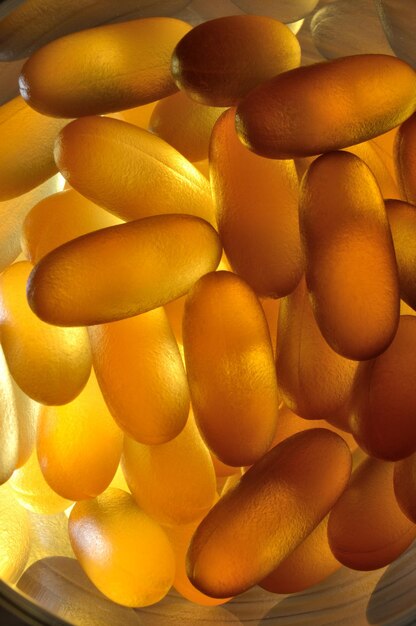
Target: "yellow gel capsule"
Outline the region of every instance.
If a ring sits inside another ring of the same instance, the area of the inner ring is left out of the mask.
[[[19,420],[14,395],[13,382],[9,372],[2,348],[0,347],[0,445],[1,449],[0,462],[0,484],[5,483],[10,477],[18,465],[19,451]]]
[[[124,219],[131,220],[157,214],[180,213],[195,215],[213,222],[213,207],[209,183],[203,175],[178,152],[163,140],[139,127],[115,119],[95,117],[88,117],[71,123],[60,133],[55,149],[55,157],[59,168],[72,187],[97,204]]]
[[[212,506],[216,497],[216,488],[215,473],[210,455],[201,438],[192,415],[190,413],[187,423],[181,433],[171,441],[155,446],[150,446],[138,443],[126,436],[122,460],[126,481],[138,505],[147,513],[162,523],[168,525],[185,524],[202,517]]]
[[[219,233],[226,253],[232,267],[259,295],[277,298],[289,294],[299,281],[303,270],[303,261],[300,242],[298,214],[298,181],[294,161],[276,161],[260,157],[247,150],[240,142],[235,131],[235,111],[231,109],[223,114],[214,127],[210,149],[210,172],[213,195],[216,204]]]
[[[273,350],[274,355],[276,351],[277,336],[277,332],[279,313],[281,300],[277,299],[265,298],[261,298],[260,301],[268,324]]]
[[[16,500],[12,490],[9,485],[4,485],[0,487],[0,514],[2,522],[0,526],[0,576],[1,580],[12,584],[17,582],[24,570],[28,560],[31,546],[31,538],[30,525],[27,512]]]
[[[68,120],[52,119],[38,113],[28,106],[21,97],[17,97],[0,107],[0,200],[7,200],[23,194],[38,186],[56,173],[57,169],[54,159],[53,151],[55,138]]]
[[[186,365],[193,409],[198,426],[209,448],[224,464],[237,466],[252,464],[268,450],[274,435],[278,406],[278,393],[272,348],[267,323],[260,303],[248,285],[236,275],[224,271],[210,273],[200,279],[188,294],[183,318],[183,341]]]
[[[374,570],[388,565],[404,552],[416,536],[416,525],[408,520],[401,511],[396,501],[393,486],[393,478],[394,464],[370,458],[361,463],[353,474],[349,485],[330,513],[328,527],[329,543],[335,557],[343,564],[350,568],[360,570]]]
[[[416,114],[414,114],[399,128],[396,139],[394,149],[398,177],[400,186],[404,199],[413,204],[416,204]]]
[[[31,307],[40,318],[50,323],[65,326],[75,326],[99,324],[134,316],[156,308],[185,294],[199,277],[214,269],[220,261],[221,249],[217,234],[208,223],[196,217],[185,215],[159,215],[111,227],[85,235],[52,251],[35,266],[28,283],[28,299]]]
[[[376,54],[350,56],[299,68],[272,78],[260,85],[246,96],[237,109],[237,130],[243,143],[260,155],[273,158],[285,159],[319,154],[353,145],[367,140],[386,132],[405,121],[416,109],[416,75],[412,68],[403,61],[392,56]]]
[[[18,456],[16,468],[20,468],[27,462],[31,455],[35,445],[37,428],[41,405],[33,400],[23,392],[12,378],[13,392],[18,422],[18,433],[19,437]]]
[[[394,472],[394,489],[396,498],[401,510],[409,520],[416,524],[416,452],[406,458],[395,463]]]
[[[278,21],[266,17],[247,15],[234,15],[215,19],[201,24],[185,35],[175,48],[172,58],[172,74],[178,87],[183,90],[193,99],[203,104],[214,106],[230,106],[235,104],[249,91],[264,80],[298,66],[300,62],[300,47],[296,38],[288,28]]]
[[[173,581],[175,568],[174,555],[168,539],[161,527],[138,507],[130,494],[118,489],[108,489],[105,493],[92,500],[77,503],[72,510],[69,519],[69,537],[75,554],[81,566],[94,585],[111,600],[120,604],[131,607],[147,606],[161,600],[169,590]]]
[[[312,420],[327,419],[340,425],[345,424],[348,414],[348,405],[358,364],[357,362],[345,358],[333,350],[324,339],[317,325],[309,299],[304,278],[295,291],[281,301],[278,332],[276,366],[280,394],[286,405],[301,417]]]
[[[66,190],[45,198],[35,205],[28,214],[23,224],[22,235],[22,248],[25,255],[31,262],[36,263],[49,252],[60,245],[87,233],[121,223],[120,220],[110,214],[73,190]]]
[[[77,396],[88,380],[91,368],[91,354],[87,331],[83,328],[62,329],[51,326],[41,321],[30,309],[26,299],[26,283],[33,266],[29,262],[23,261],[11,265],[0,277],[0,323],[2,344],[10,372],[17,383],[26,394],[33,399],[44,404],[53,405],[65,404]]]
[[[416,309],[416,288],[414,284],[414,270],[416,262],[416,208],[415,206],[400,200],[386,200],[385,204],[388,218],[393,238],[399,276],[400,295],[403,300],[414,309]]]
[[[12,487],[15,497],[22,506],[30,511],[44,515],[53,515],[62,512],[70,506],[71,502],[54,492],[45,480],[39,465],[36,451],[34,451],[27,462],[20,468],[15,471],[10,479],[8,484]]]
[[[141,315],[109,324],[93,326],[89,330],[94,368],[105,400],[114,418],[122,429],[132,438],[144,444],[162,444],[176,437],[185,425],[189,410],[189,392],[186,375],[180,353],[165,312],[162,307]]]
[[[170,57],[178,41],[190,30],[191,26],[180,20],[162,17],[137,20],[94,28],[71,34],[47,44],[34,53],[24,65],[19,80],[20,91],[25,100],[36,110],[47,115],[67,118],[108,113],[143,105],[174,93],[177,89],[170,73]]]
[[[220,598],[238,594],[264,579],[306,538],[328,513],[347,485],[351,469],[351,455],[344,441],[336,434],[324,429],[314,429],[293,436],[271,450],[243,475],[238,485],[222,497],[201,523],[195,533],[188,552],[188,575],[192,583],[203,593]]]
[[[322,334],[332,349],[348,359],[363,360],[377,356],[387,348],[396,333],[399,315],[399,295],[398,274],[392,238],[382,197],[378,186],[369,168],[357,157],[347,152],[334,152],[322,156],[313,162],[302,181],[300,196],[300,226],[306,260],[306,280],[315,317]]]
[[[183,343],[182,336],[182,323],[183,313],[186,297],[187,296],[183,296],[167,303],[164,308],[170,325],[176,339],[178,343]]]
[[[301,544],[270,574],[260,582],[260,586],[273,593],[286,594],[299,592],[309,588],[321,582],[340,568],[341,564],[333,555],[329,546],[327,531],[329,516],[326,516],[323,520]]]
[[[121,457],[123,435],[113,419],[102,396],[93,373],[86,386],[73,401],[58,407],[43,407],[40,414],[37,435],[37,451],[39,462],[44,478],[55,492],[68,500],[80,500],[95,497],[104,491],[109,485],[115,473]]]
[[[149,123],[154,109],[158,102],[158,101],[130,109],[125,110],[111,114],[110,116],[120,120],[140,127],[144,129],[148,129]]]

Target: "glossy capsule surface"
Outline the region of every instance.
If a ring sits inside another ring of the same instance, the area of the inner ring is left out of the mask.
[[[21,390],[12,378],[13,393],[18,423],[18,455],[16,467],[20,468],[27,462],[31,455],[36,442],[36,435],[39,416],[41,405],[33,400]]]
[[[183,318],[183,344],[192,404],[196,420],[203,437],[214,454],[225,464],[238,466],[252,464],[266,452],[270,445],[274,434],[278,407],[278,394],[271,342],[267,325],[260,303],[251,289],[242,279],[230,272],[216,272],[205,275],[197,282],[188,295]]]
[[[416,524],[416,452],[406,458],[395,463],[394,472],[394,490],[396,498],[401,510],[409,520]]]
[[[416,113],[405,122],[401,126],[398,131],[394,147],[395,160],[398,178],[400,186],[404,199],[413,204],[416,204]]]
[[[0,485],[6,482],[10,477],[18,465],[19,449],[19,420],[14,395],[13,381],[10,375],[2,348],[0,346],[0,443],[1,447],[0,466]]]
[[[2,521],[0,528],[0,576],[3,581],[13,584],[17,582],[26,567],[31,547],[31,530],[27,512],[16,500],[9,485],[2,485],[0,488],[0,513]]]
[[[170,57],[178,41],[190,30],[190,26],[181,20],[159,17],[107,25],[70,34],[47,44],[33,54],[24,66],[19,80],[20,92],[31,107],[46,115],[69,118],[108,113],[142,105],[170,95],[177,90],[170,73]]]
[[[386,200],[385,204],[388,218],[393,238],[399,276],[400,295],[403,300],[414,309],[416,309],[416,289],[414,285],[414,269],[416,261],[416,207],[406,202],[398,200]]]
[[[210,176],[213,195],[216,206],[218,228],[223,246],[232,267],[259,295],[277,298],[290,293],[299,281],[303,270],[303,261],[300,242],[298,214],[298,181],[293,160],[277,161],[257,156],[242,145],[235,131],[235,110],[231,109],[223,114],[214,127],[210,148]]]
[[[386,132],[405,121],[415,111],[416,75],[411,67],[399,59],[386,55],[372,54],[352,56],[298,68],[272,78],[251,91],[241,102],[237,110],[237,131],[243,143],[259,154],[267,157],[285,159],[319,154],[353,145],[367,140]],[[334,97],[328,98],[328,92]]]
[[[201,591],[215,597],[226,597],[243,592],[269,575],[312,531],[322,520],[333,506],[347,485],[351,469],[351,455],[344,441],[335,434],[323,429],[316,429],[295,435],[274,448],[244,474],[236,487],[225,494],[201,523],[192,540],[188,553],[188,575],[192,583]]]
[[[389,346],[397,329],[399,313],[399,293],[398,274],[392,238],[382,197],[378,186],[369,168],[357,157],[347,152],[334,152],[319,157],[311,166],[302,181],[300,196],[300,226],[306,261],[306,281],[315,317],[322,334],[334,351],[349,359],[362,360],[375,357]]]
[[[67,326],[94,325],[131,317],[158,307],[185,294],[200,276],[214,269],[220,261],[221,249],[217,234],[208,223],[196,217],[185,215],[159,215],[111,227],[91,233],[63,245],[51,252],[35,266],[28,283],[28,299],[31,307],[40,318],[52,324]]]
[[[209,221],[213,221],[213,205],[208,181],[187,159],[165,141],[137,126],[111,118],[89,117],[70,123],[59,135],[55,148],[55,158],[61,172],[71,186],[92,201],[125,220],[131,220],[157,214],[180,213],[196,215]]]

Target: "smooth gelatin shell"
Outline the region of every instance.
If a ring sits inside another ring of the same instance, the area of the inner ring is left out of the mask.
[[[390,44],[396,55],[404,60],[414,67],[416,67],[416,55],[414,47],[414,36],[413,25],[416,19],[416,8],[414,3],[403,0],[378,0],[376,4],[379,13],[380,19]]]
[[[416,204],[416,115],[412,115],[399,129],[397,135],[394,148],[398,178],[400,186],[404,199],[413,204]]]
[[[408,203],[398,200],[387,200],[385,204],[393,239],[399,275],[400,295],[403,300],[414,309],[416,309],[416,289],[414,283],[414,268],[416,264],[416,207]]]
[[[406,458],[396,463],[394,469],[394,490],[396,498],[401,510],[409,520],[416,524],[416,454],[412,454]]]
[[[0,485],[6,482],[11,476],[18,465],[19,451],[19,418],[15,401],[13,382],[8,369],[6,360],[2,349],[0,346],[0,444],[1,448],[0,465]]]
[[[27,563],[31,546],[31,533],[29,520],[27,512],[15,499],[12,490],[9,485],[2,485],[0,488],[0,513],[2,522],[0,526],[0,576],[2,580],[12,584],[16,583],[23,573]]]

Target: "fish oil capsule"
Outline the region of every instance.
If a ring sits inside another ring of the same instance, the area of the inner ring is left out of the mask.
[[[154,109],[158,102],[158,101],[130,109],[125,110],[111,114],[109,116],[120,120],[140,127],[144,129],[148,129],[149,123]]]
[[[91,327],[89,333],[91,343],[94,367],[103,395],[114,418],[122,429],[132,438],[144,444],[162,444],[176,437],[185,425],[189,410],[189,390],[181,356],[163,307],[140,315],[108,324]]]
[[[53,327],[41,321],[30,309],[26,299],[26,283],[33,266],[28,262],[23,261],[12,265],[2,274],[0,281],[0,292],[1,314],[0,323],[2,344],[10,372],[17,383],[25,393],[33,399],[44,404],[53,405],[65,404],[77,396],[88,380],[91,368],[91,353],[86,329],[82,328],[64,329]]]
[[[71,186],[92,201],[123,219],[130,220],[157,214],[176,213],[193,214],[213,222],[213,207],[209,184],[205,177],[171,146],[155,135],[140,128],[115,119],[95,117],[88,117],[71,123],[59,135],[55,149],[55,158],[60,170]]]
[[[416,64],[416,55],[414,47],[414,36],[413,25],[416,19],[416,8],[414,3],[409,3],[405,1],[398,2],[390,0],[382,0],[376,4],[378,10],[380,21],[384,29],[387,38],[394,52],[398,57],[402,58],[414,67]]]
[[[219,598],[231,596],[243,592],[269,575],[312,531],[328,513],[347,485],[351,469],[351,455],[344,441],[336,434],[323,429],[314,429],[291,437],[271,450],[243,475],[238,485],[222,497],[199,526],[192,540],[188,553],[188,575],[192,583],[203,593]]]
[[[67,120],[53,119],[40,114],[29,107],[20,96],[0,106],[0,200],[2,201],[14,198],[28,192],[45,181],[57,172],[53,154],[54,141],[59,132],[67,122]]]
[[[21,94],[32,108],[47,115],[68,118],[109,113],[149,103],[174,93],[177,89],[170,73],[170,57],[177,43],[192,27],[178,19],[159,17],[107,25],[74,33],[56,40],[44,46],[33,54],[23,67],[19,82]]]
[[[25,255],[31,262],[36,263],[49,252],[60,245],[87,233],[121,223],[121,221],[71,189],[57,193],[43,199],[31,209],[24,222],[22,232],[22,248]]]
[[[27,462],[31,455],[35,446],[37,427],[41,405],[33,400],[23,392],[12,378],[12,382],[14,399],[18,424],[18,455],[16,468],[20,468]]]
[[[349,485],[336,504],[329,516],[328,531],[329,543],[335,557],[343,564],[350,568],[360,570],[372,570],[388,565],[404,552],[416,536],[416,525],[410,522],[401,511],[396,501],[393,486],[393,478],[394,464],[370,458],[360,464],[353,474]]]
[[[192,404],[196,420],[203,437],[211,451],[225,464],[238,466],[252,464],[268,450],[275,431],[278,406],[278,394],[271,342],[267,325],[260,303],[251,289],[241,278],[229,272],[213,272],[202,277],[194,286],[188,295],[185,307],[183,323],[183,344]]]
[[[284,159],[313,155],[354,145],[386,132],[405,121],[415,111],[416,83],[416,74],[406,63],[392,56],[375,54],[346,57],[295,69],[272,78],[251,91],[238,106],[236,121],[237,130],[242,142],[255,152],[266,157]],[[334,96],[328,99],[328,92]]]
[[[399,128],[396,139],[394,148],[395,158],[399,183],[404,199],[413,204],[416,204],[416,114],[414,114]]]
[[[99,324],[134,316],[160,306],[185,294],[200,276],[214,269],[220,261],[221,251],[219,240],[213,228],[206,222],[196,217],[185,215],[159,215],[111,227],[85,235],[52,251],[35,266],[28,283],[28,299],[31,307],[40,318],[49,323],[65,326],[75,326]]]
[[[416,310],[416,289],[414,285],[414,269],[416,261],[416,247],[415,243],[416,233],[416,207],[408,203],[398,200],[386,200],[385,204],[388,218],[392,234],[396,257],[399,275],[400,297],[409,305]]]
[[[374,357],[384,351],[391,342],[397,329],[399,313],[399,297],[398,274],[392,239],[382,197],[378,186],[368,167],[357,157],[347,152],[334,152],[320,157],[312,164],[302,181],[300,196],[300,225],[306,260],[306,281],[315,317],[321,333],[332,349],[348,359],[362,360]]]
[[[406,458],[395,463],[394,472],[394,491],[399,507],[406,517],[414,523],[416,523],[416,499],[415,495],[416,491],[416,452]]]
[[[299,66],[300,62],[300,45],[290,29],[278,21],[267,17],[248,15],[232,15],[211,20],[198,25],[182,38],[173,52],[171,65],[172,75],[178,87],[199,103],[214,106],[231,106],[237,104],[245,94],[258,84],[275,75]]]
[[[0,345],[0,444],[1,448],[0,463],[0,484],[5,483],[10,477],[16,468],[18,463],[19,449],[19,422],[14,395],[13,382],[9,372],[3,350]]]
[[[214,127],[210,149],[210,172],[213,195],[216,205],[218,227],[223,246],[232,267],[259,295],[276,298],[290,293],[299,281],[303,270],[303,261],[300,242],[298,215],[298,182],[293,161],[278,161],[262,158],[252,153],[241,144],[235,131],[235,110],[231,109],[223,114]]]
[[[361,363],[358,368],[352,396],[350,423],[351,430],[360,446],[369,454],[380,459],[395,461],[406,457],[416,451],[416,425],[414,417],[416,409],[416,392],[414,381],[416,366],[416,318],[412,316],[401,316],[396,336],[390,346],[377,358]]]
[[[123,468],[127,483],[139,506],[147,513],[165,525],[185,524],[202,517],[212,506],[216,497],[215,473],[209,453],[201,438],[191,413],[188,421],[181,433],[171,441],[155,446],[150,446],[138,443],[128,437],[125,438],[123,457]]]
[[[279,317],[276,366],[280,394],[286,405],[301,417],[312,420],[327,419],[342,427],[346,425],[348,413],[348,404],[358,363],[342,356],[333,350],[324,339],[317,325],[308,296],[305,280],[303,278],[295,291],[281,301]]]
[[[274,355],[276,351],[277,333],[278,320],[281,299],[259,298],[268,324]]]
[[[147,606],[161,600],[170,589],[174,576],[175,562],[173,552],[168,539],[161,527],[138,507],[130,494],[118,489],[108,489],[105,493],[92,500],[77,503],[71,512],[69,519],[69,535],[72,547],[81,566],[94,585],[114,602],[131,607]]]
[[[0,511],[2,522],[0,528],[0,576],[2,580],[8,583],[16,583],[23,572],[27,563],[31,546],[31,537],[30,526],[27,511],[17,502],[9,485],[2,485],[0,488]]]
[[[39,462],[44,478],[55,492],[68,500],[81,500],[97,496],[107,488],[115,473],[120,460],[122,448],[122,433],[115,423],[103,399],[94,374],[92,374],[86,386],[73,401],[58,407],[43,407],[40,413],[37,435],[37,450]]]

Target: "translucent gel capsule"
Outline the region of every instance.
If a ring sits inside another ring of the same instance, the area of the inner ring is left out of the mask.
[[[416,115],[413,115],[399,128],[394,146],[395,156],[398,178],[400,186],[404,199],[413,204],[416,204]]]
[[[149,124],[149,130],[163,139],[191,161],[199,161],[207,158],[210,138],[213,126],[224,109],[219,107],[208,107],[192,100],[182,91],[160,100],[154,109]]]
[[[55,157],[59,168],[72,187],[91,200],[123,219],[130,220],[157,214],[180,213],[196,215],[209,221],[213,221],[213,207],[209,184],[205,177],[171,146],[155,135],[135,126],[111,118],[89,117],[69,124],[59,136],[55,149]]]
[[[320,330],[332,349],[348,359],[364,360],[376,356],[388,347],[396,332],[399,314],[399,292],[397,268],[392,239],[382,197],[378,186],[369,168],[357,157],[347,152],[334,152],[320,157],[312,164],[302,182],[300,196],[300,226],[306,261],[306,280],[315,317]]]
[[[379,0],[376,4],[379,13],[380,19],[390,44],[396,55],[406,61],[415,68],[416,66],[416,54],[414,46],[414,31],[413,27],[416,20],[416,7],[414,3],[403,0]]]
[[[271,342],[267,325],[260,303],[251,289],[242,279],[229,272],[209,273],[197,282],[188,295],[185,307],[183,323],[183,343],[192,405],[197,423],[208,446],[224,464],[239,466],[252,464],[268,450],[275,431],[278,406],[278,394]]]
[[[72,326],[100,324],[133,316],[158,307],[185,294],[199,277],[214,269],[220,261],[221,251],[219,240],[213,228],[206,222],[196,217],[185,215],[159,215],[112,227],[85,235],[54,250],[35,266],[28,284],[28,297],[30,305],[40,318],[53,324]]]
[[[31,544],[30,527],[27,512],[15,499],[12,490],[9,485],[2,485],[0,488],[0,513],[2,522],[0,526],[0,576],[1,580],[9,583],[16,583],[20,577],[24,570],[29,556]]]
[[[56,493],[69,500],[80,500],[95,497],[104,491],[110,483],[115,473],[121,457],[123,436],[108,410],[93,373],[86,386],[77,397],[71,402],[59,407],[43,407],[40,414],[37,436],[37,453],[42,472],[46,480]]]
[[[93,326],[89,330],[94,368],[105,400],[114,418],[122,429],[132,438],[144,444],[159,444],[167,442],[179,434],[186,422],[189,410],[189,390],[181,356],[165,312],[162,307],[141,315],[109,324]]]
[[[276,351],[277,333],[280,304],[281,300],[277,299],[265,298],[261,298],[260,301],[268,324],[274,355]]]
[[[335,434],[323,429],[314,429],[291,437],[270,451],[242,476],[239,484],[218,502],[199,526],[192,540],[188,553],[188,575],[192,583],[202,592],[215,597],[225,597],[241,593],[267,576],[303,541],[322,520],[333,506],[347,485],[351,469],[351,455],[344,441]]]
[[[170,57],[177,43],[190,29],[189,25],[177,19],[159,17],[107,25],[71,34],[49,43],[34,53],[24,65],[19,81],[20,91],[24,99],[36,110],[47,115],[68,118],[108,113],[146,104],[174,93],[176,88],[170,73]]]
[[[123,468],[127,483],[139,506],[147,513],[162,523],[168,525],[185,524],[202,517],[212,506],[216,497],[215,473],[209,453],[201,438],[191,413],[187,423],[180,434],[174,439],[167,443],[154,446],[150,446],[138,443],[128,437],[125,438],[123,458]]]
[[[12,378],[13,393],[18,423],[18,455],[16,467],[20,468],[27,462],[31,455],[35,445],[37,428],[41,405],[33,400],[23,392]]]
[[[258,294],[274,298],[284,296],[292,291],[300,279],[303,269],[303,261],[300,242],[298,216],[298,181],[293,161],[278,161],[262,158],[252,153],[241,144],[235,132],[235,110],[230,110],[223,114],[214,127],[210,149],[210,172],[213,195],[216,204],[218,228],[225,252],[234,271],[243,277]]]
[[[43,199],[31,209],[24,222],[22,232],[22,246],[24,254],[31,262],[36,263],[51,250],[75,238],[87,233],[121,223],[119,219],[113,216],[79,194],[74,190],[66,190]]]
[[[109,489],[104,494],[90,501],[78,502],[72,510],[69,520],[69,535],[74,552],[84,571],[97,588],[113,601],[126,606],[134,607],[147,606],[161,600],[169,590],[173,581],[175,569],[174,555],[168,539],[161,527],[138,507],[130,494],[118,489]]]
[[[49,118],[36,112],[28,106],[21,97],[17,97],[0,107],[0,201],[7,200],[26,193],[45,181],[58,171],[54,160],[53,149],[55,139],[59,132],[67,122],[67,120]]]
[[[233,475],[241,469],[234,466],[228,465],[219,460],[215,455],[211,453],[211,457],[216,475],[217,479],[227,477]]]
[[[393,239],[399,275],[400,295],[402,299],[414,309],[416,309],[416,288],[414,282],[414,270],[416,262],[416,207],[400,200],[387,200],[385,204]]]
[[[394,469],[394,491],[399,507],[409,520],[416,524],[416,453],[415,453],[396,463]]]
[[[167,315],[168,320],[175,337],[178,342],[182,343],[182,323],[183,313],[186,297],[187,296],[183,296],[166,304],[164,308]]]
[[[322,521],[312,532],[274,571],[261,581],[260,586],[273,593],[286,594],[300,592],[324,580],[340,568],[341,564],[333,555],[329,546],[327,533],[328,521],[328,515]]]
[[[296,38],[290,30],[280,22],[267,17],[248,15],[233,15],[216,19],[200,24],[183,37],[174,50],[171,67],[173,77],[178,87],[183,90],[193,99],[200,103],[215,106],[227,106],[234,105],[251,89],[268,78],[296,67],[300,64],[300,47]]]
[[[1,452],[0,457],[0,484],[5,483],[11,476],[18,464],[19,448],[19,421],[14,396],[13,382],[9,373],[5,357],[2,349],[0,346],[0,448]]]
[[[63,404],[75,398],[87,382],[91,367],[91,353],[86,329],[82,328],[65,329],[53,327],[41,321],[31,310],[26,299],[26,283],[33,266],[28,262],[23,261],[13,264],[0,277],[0,323],[2,344],[10,372],[17,383],[25,393],[33,399],[44,404],[53,405]]]
[[[367,54],[352,56],[299,68],[275,77],[263,83],[246,96],[237,109],[236,128],[243,143],[262,156],[285,159],[313,155],[350,146],[368,140],[393,128],[408,118],[415,111],[416,85],[416,74],[406,63],[392,56]]]
[[[328,527],[329,543],[335,557],[343,564],[350,568],[360,570],[372,570],[388,565],[404,552],[416,536],[416,525],[410,522],[401,511],[396,501],[393,486],[393,478],[394,464],[370,458],[361,463],[353,474],[349,485],[330,513]]]
[[[295,291],[281,301],[279,317],[276,364],[279,389],[282,398],[288,407],[301,417],[312,420],[323,419],[334,421],[342,427],[348,414],[348,404],[358,363],[340,355],[331,348],[323,337],[315,320],[304,278]]]
[[[140,127],[144,129],[148,129],[148,126],[154,109],[158,102],[152,102],[152,103],[110,114],[110,116],[120,120]]]
[[[416,404],[416,388],[414,382],[416,367],[416,318],[412,316],[401,316],[396,336],[386,351],[376,358],[360,364],[357,372],[351,407],[350,427],[356,439],[365,452],[380,459],[395,461],[406,457],[416,451],[416,424],[415,420]]]

